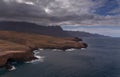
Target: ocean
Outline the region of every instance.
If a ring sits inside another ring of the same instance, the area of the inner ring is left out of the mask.
[[[120,38],[84,38],[84,41],[90,46],[86,49],[83,49],[69,50],[65,52],[66,51],[52,50],[47,49],[45,50],[39,50],[39,53],[36,54],[39,56],[41,56],[41,58],[39,61],[35,61],[35,62],[19,64],[15,65],[16,69],[16,70],[10,72],[4,69],[0,69],[0,77],[120,77]]]

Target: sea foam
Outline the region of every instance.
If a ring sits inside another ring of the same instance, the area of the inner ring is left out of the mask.
[[[7,70],[11,71],[16,70],[15,66],[12,65],[11,67],[13,68]]]
[[[87,48],[81,48],[81,50],[85,50]]]
[[[44,56],[40,56],[36,55],[35,56],[37,59],[30,61],[25,62],[27,63],[31,63],[35,64],[39,62],[44,62]]]
[[[37,54],[41,53],[37,50],[35,50],[34,52],[33,50],[34,56],[34,57],[38,58],[37,59],[30,61],[25,62],[28,63],[35,63],[33,64],[40,62],[44,62],[44,58],[46,58],[44,56],[40,56]]]
[[[75,48],[71,48],[64,51],[70,51],[68,52],[76,50]]]
[[[61,51],[63,50],[57,49],[52,49],[52,51]]]
[[[37,50],[42,51],[45,49],[40,48]]]

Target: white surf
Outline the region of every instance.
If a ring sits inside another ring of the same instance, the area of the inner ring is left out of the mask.
[[[11,71],[16,70],[15,66],[10,66],[13,68],[7,70]]]

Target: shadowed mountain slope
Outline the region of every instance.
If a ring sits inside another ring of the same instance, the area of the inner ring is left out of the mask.
[[[68,36],[69,38],[69,35],[64,31],[63,30],[60,26],[47,26],[39,25],[32,23],[24,22],[20,22],[6,21],[1,21],[0,24],[0,30],[16,31],[19,32],[34,33],[45,35],[55,36],[60,37],[67,37]]]
[[[106,36],[98,34],[88,33],[90,32],[77,31],[66,31],[66,33],[72,37],[78,37],[83,38],[83,37],[96,38],[106,38],[111,36]]]

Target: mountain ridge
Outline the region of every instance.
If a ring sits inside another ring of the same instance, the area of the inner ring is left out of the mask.
[[[12,21],[1,21],[0,24],[0,30],[16,31],[18,32],[33,33],[45,35],[55,36],[60,37],[65,37],[70,36],[59,26],[47,26],[39,25],[34,23],[24,22],[20,22],[16,21],[18,22]]]
[[[95,34],[87,32],[81,31],[66,31],[66,33],[73,37],[77,37],[82,38],[86,37],[93,38],[106,38],[111,36],[107,36],[99,34]]]
[[[103,37],[101,38],[105,37],[109,37],[111,36],[106,36],[98,34],[88,33],[90,32],[78,31],[70,31],[64,30],[61,26],[57,25],[52,26],[51,24],[51,26],[47,25],[40,25],[33,23],[27,22],[13,21],[0,21],[0,30],[16,31],[18,32],[33,33],[37,34],[46,35],[60,37],[81,37],[79,38],[83,37],[87,37],[91,38],[89,37],[98,38]]]

